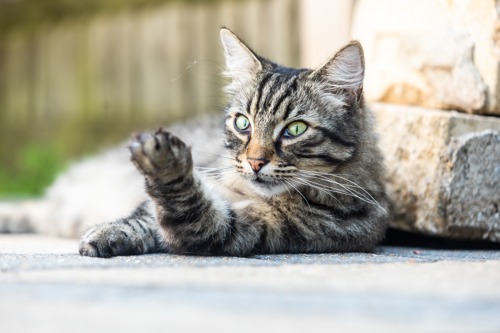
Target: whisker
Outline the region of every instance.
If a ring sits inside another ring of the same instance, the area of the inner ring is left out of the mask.
[[[352,196],[362,201],[376,206],[386,213],[386,210],[374,199],[372,195],[363,188],[354,182],[346,178],[339,176],[339,178],[348,182],[353,185],[342,184],[334,180],[327,177],[328,176],[338,176],[334,174],[329,174],[311,171],[307,171],[301,170],[302,174],[307,176],[309,173],[309,176],[316,177],[319,179],[338,186],[342,187],[346,192],[341,192],[337,190],[337,193],[339,193]],[[359,189],[363,191],[364,193],[354,190]],[[324,186],[326,185],[318,184]]]
[[[278,180],[282,185],[282,187],[283,185],[289,194],[291,200],[293,198],[291,193],[285,183],[282,179],[278,179]]]
[[[229,170],[224,170],[214,173],[216,172],[208,173],[199,173],[205,178],[218,178],[223,176],[228,175],[235,172],[234,170],[228,169]]]
[[[234,157],[225,156],[213,153],[211,153],[203,151],[197,150],[192,150],[192,151],[197,153],[209,155],[221,158],[228,159],[233,161],[235,160]]]
[[[197,170],[198,173],[203,174],[210,175],[208,174],[213,174],[224,171],[233,170],[234,170],[234,168],[233,166],[229,166],[229,167],[218,168],[210,169],[201,170]]]
[[[236,178],[231,178],[233,179],[230,179],[231,184],[230,191],[233,191],[236,186],[238,183]],[[233,175],[237,175],[236,171]]]
[[[346,174],[330,174],[318,172],[311,171],[310,173],[314,173],[318,174],[322,176],[333,176],[339,178],[348,182],[357,188],[361,189],[364,193],[368,195],[372,200],[376,201],[372,196],[371,194],[358,184],[351,180],[341,176]]]
[[[196,169],[209,170],[215,170],[227,168],[232,168],[235,166],[229,165],[228,166],[216,167],[207,167],[195,166]]]
[[[348,193],[341,191],[331,189],[323,186],[323,187],[317,186],[321,184],[316,185],[314,185],[318,183],[311,183],[310,181],[300,178],[297,177],[297,181],[299,181],[303,184],[318,190],[323,193],[329,196],[339,203],[341,202],[331,193],[338,194],[348,194]]]
[[[312,212],[310,205],[308,201],[305,197],[297,188],[297,187],[294,186],[291,181],[285,180],[284,181],[294,189],[295,189],[296,192],[304,199],[307,204],[309,208],[309,211]]]

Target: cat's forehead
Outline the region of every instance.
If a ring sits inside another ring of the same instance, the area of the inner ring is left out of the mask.
[[[304,70],[282,67],[276,67],[272,69],[274,70],[261,73],[255,83],[250,94],[247,95],[247,113],[256,120],[267,121],[277,118],[285,117],[298,102],[303,88],[304,74]]]

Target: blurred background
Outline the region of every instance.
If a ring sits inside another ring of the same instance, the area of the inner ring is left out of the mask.
[[[0,0],[0,197],[39,195],[69,161],[97,152],[127,138],[131,131],[158,126],[199,114],[221,110],[224,105],[223,82],[220,76],[223,63],[218,31],[222,25],[229,26],[257,50],[278,61],[295,66],[299,65],[298,1],[221,0],[217,1],[125,0]]]
[[[364,44],[368,63],[380,63],[379,74],[388,68],[395,73],[407,73],[394,68],[402,49],[404,60],[415,51],[399,40],[419,41],[399,36],[397,32],[404,31],[406,35],[435,36],[437,31],[453,31],[442,40],[468,40],[452,29],[458,27],[468,33],[477,45],[472,51],[460,46],[456,54],[483,53],[483,48],[490,48],[492,32],[487,34],[489,44],[482,46],[484,30],[497,23],[496,1],[407,1],[402,4],[394,0],[373,1],[344,0],[84,0],[0,0],[0,197],[8,198],[40,195],[69,162],[95,153],[124,140],[135,130],[155,127],[204,113],[220,112],[224,105],[222,72],[223,62],[218,31],[222,25],[229,27],[261,55],[289,66],[315,67],[351,38],[361,39]],[[370,82],[380,86],[378,74],[369,76],[370,64],[367,73],[366,94],[374,100],[423,105],[431,101],[431,106],[470,111],[498,112],[494,94],[490,94],[481,86],[474,105],[436,104],[433,96],[429,97],[424,79],[413,85],[405,80],[414,74],[392,80],[389,88],[379,92],[370,88]],[[437,59],[434,64],[441,76],[437,77],[430,64],[424,62],[425,72],[417,68],[419,75],[432,76],[432,83],[442,80],[445,87],[450,87],[443,64],[465,63],[463,58]],[[490,62],[487,58],[476,61],[483,76],[496,84],[490,88],[497,93],[498,60]],[[442,54],[454,54],[450,49],[445,42]],[[412,67],[419,66],[417,59],[409,57]],[[440,37],[432,40],[443,47]]]

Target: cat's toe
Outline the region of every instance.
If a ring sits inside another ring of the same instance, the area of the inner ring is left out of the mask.
[[[165,181],[176,178],[184,173],[188,173],[192,168],[192,159],[190,149],[182,140],[161,128],[153,134],[145,133],[134,134],[129,148],[131,152],[131,158],[133,162],[140,171],[147,176],[161,179]]]
[[[87,242],[81,241],[79,245],[79,251],[80,255],[85,256],[93,257],[108,258],[112,257],[112,256],[109,250],[95,242]]]
[[[141,254],[145,253],[145,246],[143,240],[132,232],[128,226],[117,223],[110,223],[92,227],[81,239],[79,245],[79,253],[84,256],[107,258],[116,256]]]
[[[112,256],[111,248],[109,246],[107,238],[106,231],[104,226],[95,226],[87,231],[85,235],[81,239],[79,245],[79,253],[84,256],[95,257],[108,258]]]
[[[131,160],[142,173],[147,174],[152,174],[156,173],[159,167],[154,162],[155,156],[151,153],[156,145],[156,141],[154,136],[148,133],[138,133],[133,135],[132,139],[129,145],[129,149],[131,154]]]

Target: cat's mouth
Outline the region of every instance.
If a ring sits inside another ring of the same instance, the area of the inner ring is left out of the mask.
[[[265,175],[255,174],[248,179],[252,182],[252,184],[262,187],[266,187],[269,188],[278,185],[278,182],[274,179]]]
[[[269,182],[265,180],[260,177],[256,176],[253,180],[252,178],[252,181],[258,184],[266,184]]]

